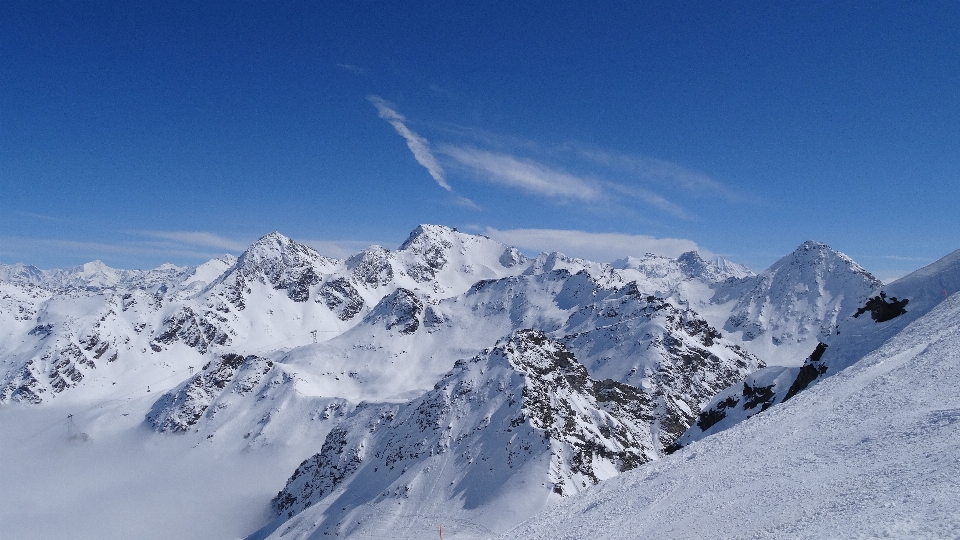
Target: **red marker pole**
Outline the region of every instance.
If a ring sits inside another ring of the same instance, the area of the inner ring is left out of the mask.
[[[440,540],[442,540],[442,524],[440,524],[439,527],[439,534]]]

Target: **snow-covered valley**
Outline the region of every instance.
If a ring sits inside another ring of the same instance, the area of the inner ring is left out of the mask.
[[[149,271],[114,270],[98,262],[60,271],[0,264],[0,521],[5,532],[16,538],[309,538],[421,538],[434,536],[443,523],[445,538],[489,538],[501,533],[518,537],[586,538],[592,520],[621,515],[621,537],[634,537],[639,526],[618,509],[603,509],[604,492],[653,504],[672,493],[686,498],[655,516],[676,516],[688,502],[700,511],[689,522],[724,517],[678,485],[703,472],[702,494],[726,485],[763,489],[740,479],[744,470],[720,468],[741,453],[755,459],[775,451],[781,468],[803,470],[777,479],[779,505],[806,494],[814,473],[842,482],[849,467],[839,451],[808,459],[783,440],[811,446],[827,436],[886,444],[868,403],[874,395],[880,407],[894,397],[863,391],[884,377],[903,388],[914,383],[939,400],[946,362],[956,362],[959,298],[958,253],[885,287],[850,258],[817,242],[806,242],[759,275],[724,259],[705,261],[692,251],[674,259],[633,255],[606,265],[548,252],[532,258],[493,239],[423,224],[395,251],[373,246],[345,260],[329,258],[276,232],[266,235],[238,257],[226,256],[189,269],[168,265]],[[814,520],[784,520],[768,528],[746,527],[760,536],[789,536]],[[666,537],[701,536],[705,530],[650,519]],[[946,522],[903,531],[935,531],[956,521],[958,504],[948,505]],[[764,497],[760,492],[731,519],[760,524],[760,516],[742,517]],[[933,432],[957,443],[949,414]],[[924,410],[900,407],[919,418],[950,408],[929,402]],[[832,392],[861,396],[838,410]],[[819,435],[808,432],[811,421],[834,418]],[[959,495],[956,484],[936,483],[939,493]],[[877,355],[899,359],[877,373]],[[903,453],[916,452],[906,436],[897,439]],[[843,489],[822,492],[840,505]],[[918,473],[904,464],[904,482]],[[745,436],[760,428],[784,431]],[[721,526],[716,537],[738,536]]]

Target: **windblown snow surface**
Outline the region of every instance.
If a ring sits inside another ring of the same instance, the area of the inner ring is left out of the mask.
[[[612,479],[577,498],[569,498],[499,538],[538,539],[743,538],[957,538],[960,533],[960,307],[960,294],[954,294],[873,352],[842,371],[817,383],[792,399],[726,431],[694,443],[672,455]]]

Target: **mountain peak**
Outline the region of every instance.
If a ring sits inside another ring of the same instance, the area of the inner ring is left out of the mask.
[[[846,254],[836,250],[824,243],[812,240],[806,240],[790,254],[782,258],[769,268],[766,272],[775,271],[789,264],[807,263],[820,267],[822,271],[833,271],[837,264],[845,265],[852,273],[863,275],[871,282],[880,285],[880,281]]]
[[[833,249],[829,246],[821,242],[813,240],[805,240],[797,249],[797,251],[802,250],[808,250],[815,249],[819,250],[821,249],[825,249],[833,251]]]
[[[273,231],[263,236],[253,243],[248,250],[262,246],[266,246],[285,245],[293,242],[290,238],[277,231]]]
[[[424,244],[432,244],[449,237],[459,232],[456,229],[441,225],[421,224],[414,229],[400,247],[399,250],[404,250]]]

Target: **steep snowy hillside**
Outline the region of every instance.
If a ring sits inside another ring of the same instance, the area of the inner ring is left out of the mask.
[[[948,296],[960,290],[960,249],[880,289],[876,295],[863,302],[860,307],[838,322],[836,332],[821,337],[818,346],[800,368],[771,367],[754,373],[741,384],[734,385],[719,394],[705,407],[696,423],[677,440],[677,445],[687,445],[708,435],[727,429],[751,416],[798,394],[819,378],[835,374],[863,356],[875,350],[912,322],[925,315],[940,303],[950,303]]]
[[[701,440],[675,454],[614,478],[578,497],[567,499],[500,538],[537,539],[731,538],[955,538],[960,525],[960,405],[960,370],[960,294],[955,294],[888,340],[882,347],[787,402],[718,435]]]

